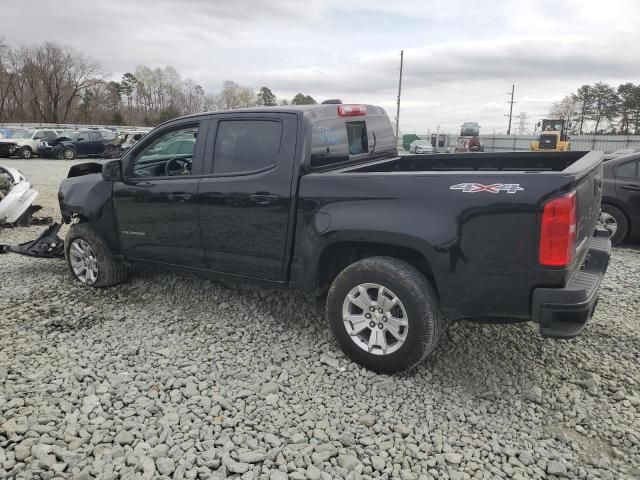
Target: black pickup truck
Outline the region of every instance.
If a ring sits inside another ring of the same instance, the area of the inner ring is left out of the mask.
[[[353,360],[380,373],[408,369],[433,352],[449,318],[509,323],[534,320],[543,336],[569,339],[579,334],[592,315],[610,255],[610,242],[605,231],[597,228],[601,197],[602,155],[596,152],[493,153],[398,156],[394,134],[384,109],[369,105],[325,105],[260,108],[201,114],[176,119],[159,126],[120,159],[72,166],[58,193],[64,221],[72,224],[64,245],[70,271],[85,284],[102,287],[122,282],[133,265],[146,263],[174,269],[298,289],[325,298],[328,321],[337,341]]]

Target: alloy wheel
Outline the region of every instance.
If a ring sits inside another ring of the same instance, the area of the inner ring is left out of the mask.
[[[70,262],[73,272],[80,281],[88,285],[95,283],[98,277],[98,271],[97,258],[92,248],[85,240],[79,239],[72,240],[69,250]]]
[[[384,286],[374,283],[365,283],[356,286],[348,293],[343,303],[342,313],[345,328],[351,339],[359,348],[375,355],[387,355],[398,351],[406,341],[409,328],[408,318],[405,307],[397,295]]]

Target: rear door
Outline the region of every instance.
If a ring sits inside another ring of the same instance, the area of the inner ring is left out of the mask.
[[[96,155],[100,154],[104,152],[104,146],[101,134],[97,131],[89,131],[88,134],[88,154],[92,155]]]
[[[78,156],[82,156],[90,154],[90,145],[89,132],[85,131],[81,131],[77,133],[77,138],[74,143],[76,147],[76,151]]]
[[[123,167],[124,182],[114,182],[114,208],[123,252],[127,258],[200,268],[204,267],[204,254],[198,216],[196,197],[203,166],[203,156],[207,139],[208,119],[202,117],[181,120],[165,126],[151,134],[125,157]],[[172,150],[166,151],[166,147],[175,143],[177,139],[189,139],[190,152],[185,145],[180,154]]]
[[[212,121],[210,142],[208,142],[205,162],[206,174],[200,182],[198,193],[198,204],[203,243],[207,267],[214,271],[275,281],[282,280],[286,253],[292,201],[292,185],[296,148],[297,118],[295,114],[258,113],[225,114]]]

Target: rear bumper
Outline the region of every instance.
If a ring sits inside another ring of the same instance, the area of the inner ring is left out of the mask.
[[[540,334],[545,337],[568,339],[578,336],[592,316],[597,304],[599,289],[608,265],[611,248],[611,244],[606,231],[597,229],[592,240],[583,264],[578,272],[565,288],[539,288],[534,290],[532,305],[532,318],[540,324]]]

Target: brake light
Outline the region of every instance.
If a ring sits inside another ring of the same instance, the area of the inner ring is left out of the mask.
[[[539,264],[546,266],[554,266],[563,267],[569,265],[573,258],[575,245],[577,226],[576,197],[575,191],[549,201],[544,206],[541,225],[539,252]]]
[[[345,104],[337,106],[338,115],[342,117],[357,116],[362,116],[366,115],[366,105],[343,105]]]

